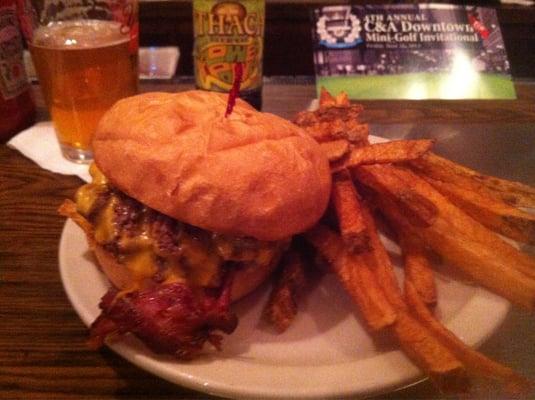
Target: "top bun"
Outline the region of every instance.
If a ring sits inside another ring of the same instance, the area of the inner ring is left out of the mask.
[[[130,196],[150,207],[176,219],[207,230],[239,236],[248,236],[263,240],[279,240],[310,228],[323,215],[329,199],[331,179],[328,161],[314,140],[292,123],[274,115],[257,111],[244,101],[238,99],[231,115],[225,118],[227,95],[203,91],[188,91],[179,93],[147,93],[120,100],[104,116],[100,122],[93,140],[95,162],[112,184]]]

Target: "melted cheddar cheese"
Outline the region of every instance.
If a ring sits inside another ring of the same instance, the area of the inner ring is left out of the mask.
[[[290,241],[270,242],[262,242],[251,238],[235,237],[204,231],[176,221],[172,222],[166,217],[119,192],[111,186],[105,177],[93,163],[90,168],[92,182],[81,187],[75,195],[77,211],[93,225],[94,240],[115,255],[117,260],[129,270],[132,282],[131,287],[123,288],[122,293],[142,288],[153,283],[187,282],[192,285],[204,287],[218,287],[221,283],[222,264],[227,261],[251,264],[268,265]]]
[[[133,286],[122,290],[125,292],[143,287],[159,273],[158,280],[168,283],[187,280],[190,284],[206,287],[217,287],[220,283],[220,267],[223,260],[212,248],[211,244],[199,239],[188,233],[181,231],[178,240],[178,254],[167,254],[159,248],[156,238],[151,235],[149,210],[145,206],[141,210],[141,216],[137,218],[135,226],[124,232],[117,222],[116,211],[122,197],[110,187],[107,180],[93,163],[89,170],[94,181],[81,187],[77,192],[75,197],[78,212],[91,221],[94,227],[94,239],[99,245],[108,246],[116,252],[117,260],[128,269],[132,278]]]

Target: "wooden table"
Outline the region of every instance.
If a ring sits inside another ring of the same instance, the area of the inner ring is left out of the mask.
[[[64,198],[71,197],[81,182],[77,177],[59,175],[43,170],[14,150],[2,144],[0,153],[0,399],[112,399],[121,398],[188,399],[207,398],[207,396],[166,382],[135,367],[108,350],[93,352],[86,347],[87,330],[70,305],[64,292],[58,270],[57,249],[64,220],[55,211]],[[515,101],[425,101],[420,102],[376,101],[365,102],[365,118],[371,125],[373,133],[390,137],[413,137],[430,136],[439,138],[438,151],[487,172],[535,184],[535,85],[526,82],[517,84],[519,99]],[[514,309],[508,316],[504,324],[482,347],[484,352],[535,379],[535,317]],[[267,80],[264,91],[264,109],[288,118],[307,106],[316,92],[308,79]],[[429,383],[425,382],[383,398],[442,398]],[[142,90],[183,90],[191,84],[177,81],[169,83],[143,83]],[[41,97],[36,91],[40,119],[48,118]]]

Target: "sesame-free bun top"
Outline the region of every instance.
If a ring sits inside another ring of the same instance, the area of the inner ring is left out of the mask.
[[[328,203],[331,181],[328,161],[315,141],[294,124],[272,114],[258,112],[239,98],[232,112],[226,119],[227,95],[203,91],[189,91],[179,93],[147,93],[120,100],[103,117],[94,136],[93,144],[95,163],[112,184],[125,193],[150,207],[176,219],[207,230],[239,236],[248,236],[263,240],[279,240],[305,230],[313,225],[323,214]]]

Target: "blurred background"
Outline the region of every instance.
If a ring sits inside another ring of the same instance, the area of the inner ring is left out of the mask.
[[[281,0],[267,0],[264,63],[264,76],[297,75],[314,75],[311,31],[312,27],[310,14],[313,6],[329,4],[349,4],[347,1]],[[140,0],[140,46],[179,46],[181,55],[177,71],[177,76],[192,75],[193,71],[191,51],[193,46],[192,5],[191,1],[175,0]],[[535,78],[535,51],[535,8],[530,0],[504,0],[508,3],[496,1],[447,1],[451,4],[465,4],[494,6],[498,7],[498,16],[511,66],[511,73],[514,78]],[[354,1],[350,4],[383,4],[398,2],[380,1]]]

